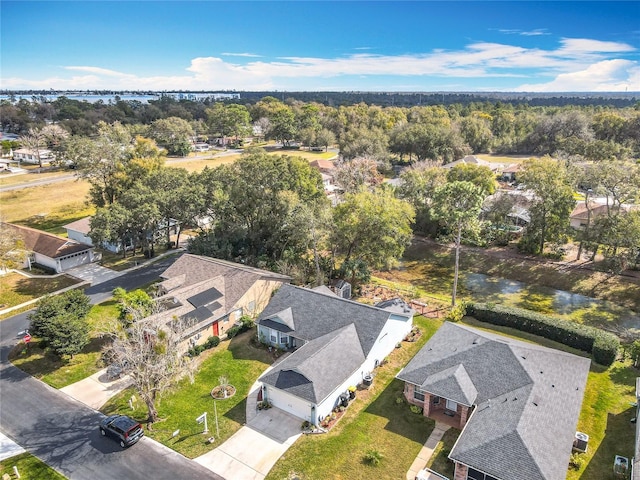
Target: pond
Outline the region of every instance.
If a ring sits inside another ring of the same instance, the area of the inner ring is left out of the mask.
[[[620,333],[640,335],[640,316],[633,311],[610,302],[547,287],[527,284],[522,282],[494,277],[476,273],[466,273],[463,277],[463,284],[471,298],[478,301],[498,303],[521,308],[525,308],[543,313],[554,313],[563,315],[573,320],[589,325],[603,328]]]

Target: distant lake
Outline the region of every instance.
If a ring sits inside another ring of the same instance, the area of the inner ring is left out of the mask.
[[[150,100],[156,100],[161,97],[158,95],[128,94],[99,95],[81,94],[66,94],[62,95],[44,95],[48,101],[53,101],[62,96],[64,96],[70,100],[85,101],[92,103],[99,101],[106,103],[110,102],[115,103],[115,98],[117,95],[121,101],[129,101],[134,100],[146,103]],[[16,100],[26,99],[27,100],[32,101],[34,96],[32,95],[14,95]],[[0,96],[0,100],[7,100],[11,97],[5,94]],[[39,101],[41,95],[36,96]]]

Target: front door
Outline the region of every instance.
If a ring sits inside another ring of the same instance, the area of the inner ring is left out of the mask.
[[[219,327],[218,322],[217,322],[213,324],[213,335],[215,336],[219,336]]]
[[[446,407],[447,409],[452,411],[455,412],[457,411],[457,403],[453,401],[447,399],[446,403]]]

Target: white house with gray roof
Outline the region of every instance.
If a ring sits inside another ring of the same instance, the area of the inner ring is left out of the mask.
[[[405,382],[404,394],[409,402],[422,407],[425,416],[452,420],[462,431],[449,456],[456,465],[454,480],[565,480],[590,365],[590,359],[493,334],[465,326],[446,322],[396,377]]]
[[[264,342],[282,348],[295,350],[290,355],[261,377],[263,398],[275,406],[311,423],[316,424],[331,413],[349,387],[358,385],[392,352],[396,345],[411,331],[414,311],[401,301],[391,302],[383,308],[363,304],[338,297],[327,289],[321,287],[314,290],[283,284],[257,320],[259,338]]]

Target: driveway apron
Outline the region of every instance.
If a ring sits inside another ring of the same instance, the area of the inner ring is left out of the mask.
[[[237,480],[263,480],[275,463],[300,436],[302,420],[277,408],[270,409],[259,411],[249,422],[224,443],[212,451],[195,459],[195,461],[226,478]]]

